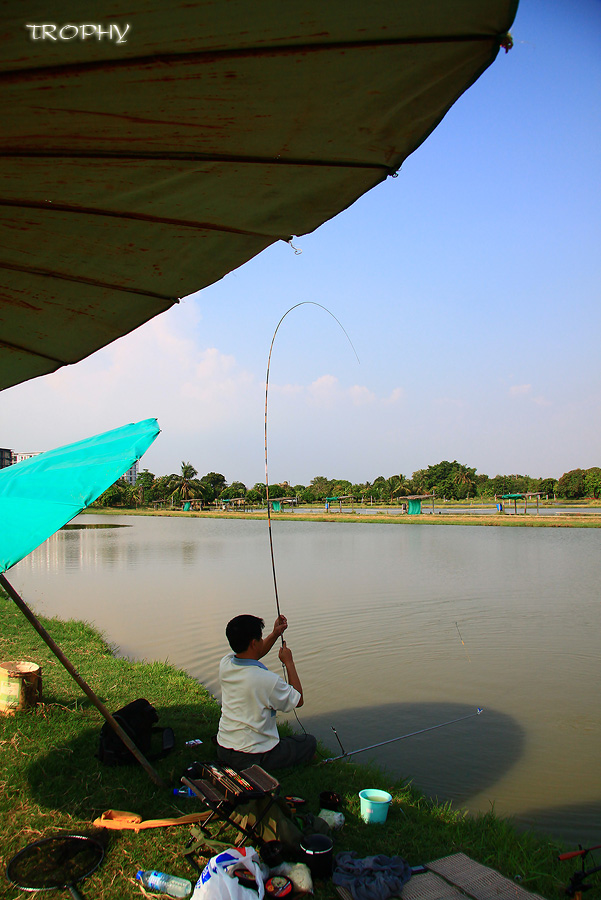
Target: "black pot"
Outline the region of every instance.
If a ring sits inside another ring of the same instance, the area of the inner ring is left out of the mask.
[[[260,855],[264,863],[271,869],[279,865],[285,861],[285,846],[283,842],[278,840],[272,840],[264,843],[260,849]]]
[[[321,834],[311,834],[303,837],[300,846],[301,860],[308,865],[313,878],[322,879],[326,879],[331,877],[333,868],[333,842],[328,836]]]

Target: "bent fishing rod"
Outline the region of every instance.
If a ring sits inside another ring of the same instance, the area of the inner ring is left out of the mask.
[[[264,434],[265,478],[267,514],[269,540],[275,597],[276,608],[278,619],[281,615],[278,592],[271,524],[271,515],[269,493],[268,460],[268,398],[271,358],[276,336],[284,318],[295,309],[303,305],[314,305],[328,313],[338,324],[347,338],[359,362],[356,351],[348,334],[341,323],[333,313],[326,307],[314,301],[302,301],[289,308],[281,317],[275,329],[272,339],[269,352],[266,376],[265,395]],[[284,645],[284,637],[280,635],[281,644]]]
[[[343,752],[341,755],[324,759],[320,765],[346,759],[359,753],[378,748],[388,744],[396,742],[421,734],[454,724],[479,715],[483,712],[483,708],[477,708],[476,712],[442,723],[422,729],[374,744],[351,751],[345,751],[336,731],[332,726],[334,732]]]

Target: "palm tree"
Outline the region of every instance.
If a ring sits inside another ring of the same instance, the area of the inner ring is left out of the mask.
[[[455,473],[453,477],[453,483],[460,488],[467,488],[467,495],[469,499],[470,490],[474,489],[476,485],[475,470],[464,466],[460,466]]]
[[[403,474],[397,475],[394,475],[385,480],[386,482],[391,501],[403,494],[407,495],[408,491]]]
[[[195,498],[204,498],[205,492],[204,486],[195,477],[198,473],[191,463],[182,461],[180,475],[172,475],[169,480],[170,497],[185,502]]]

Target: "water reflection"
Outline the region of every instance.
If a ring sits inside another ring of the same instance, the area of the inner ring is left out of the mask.
[[[70,530],[101,529],[109,529],[131,527],[131,526],[125,524],[109,523],[104,522],[98,523],[87,523],[79,522],[77,523],[69,523],[63,526],[62,527],[61,531]]]
[[[347,750],[373,743],[485,707],[483,716],[373,751],[378,762],[436,797],[452,799],[475,811],[494,809],[572,840],[601,844],[601,827],[590,811],[601,805],[601,709],[597,695],[601,676],[599,580],[601,553],[601,530],[460,527],[413,524],[409,526],[275,521],[274,536],[280,603],[291,624],[288,637],[302,678],[306,701],[301,718],[335,753],[337,745],[330,726],[334,724]],[[266,525],[261,521],[137,517],[97,517],[102,523],[131,525],[124,528],[61,531],[12,570],[12,581],[39,613],[91,620],[128,656],[169,661],[191,673],[217,695],[217,662],[227,650],[223,628],[231,616],[251,611],[271,622],[276,618]],[[279,670],[275,649],[265,662]]]

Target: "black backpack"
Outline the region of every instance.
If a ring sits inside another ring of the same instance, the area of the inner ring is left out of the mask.
[[[153,727],[158,720],[156,709],[145,698],[139,698],[114,713],[113,717],[142,753],[149,761],[161,758],[174,748],[175,742],[173,730],[168,727]],[[107,721],[101,728],[97,758],[107,766],[137,765],[138,761]],[[162,749],[151,755],[152,734],[162,733]]]

